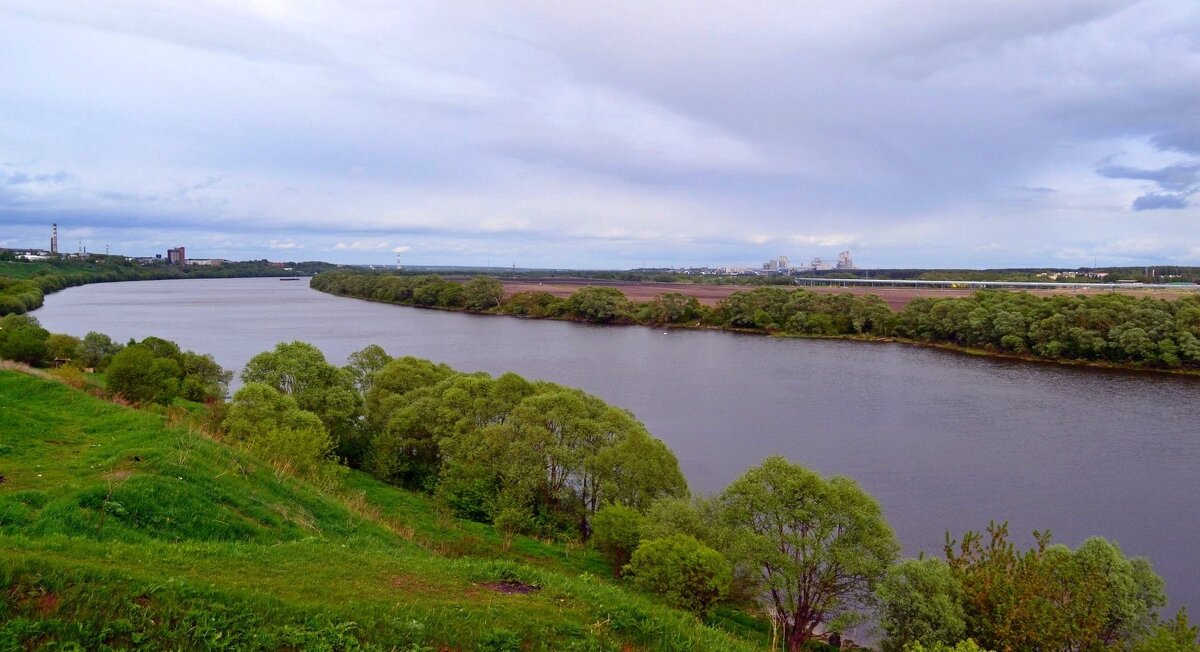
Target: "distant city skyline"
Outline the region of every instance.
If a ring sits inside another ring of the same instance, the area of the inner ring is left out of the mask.
[[[344,263],[552,268],[755,266],[784,254],[797,265],[850,250],[864,268],[957,268],[1200,265],[1200,2],[1107,0],[817,4],[778,0],[742,3],[508,3],[228,0],[0,3],[0,247],[49,247],[51,222],[59,226],[59,249],[151,255],[182,245],[199,258],[314,260]]]

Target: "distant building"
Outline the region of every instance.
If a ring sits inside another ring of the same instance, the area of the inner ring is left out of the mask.
[[[52,226],[52,233],[50,243],[50,255],[55,257],[58,253],[58,236],[57,225],[55,222]]]
[[[834,269],[834,265],[828,262],[824,261],[819,257],[814,257],[809,265],[809,269],[813,271],[825,271]]]
[[[190,259],[186,262],[190,266],[214,267],[218,267],[230,261],[223,259]]]
[[[838,261],[836,267],[839,270],[850,270],[855,269],[853,262],[850,255],[849,250],[838,253]]]
[[[771,260],[762,264],[762,271],[768,273],[781,273],[786,274],[790,269],[788,256],[779,256],[777,259]]]
[[[188,263],[186,258],[185,247],[179,245],[179,247],[167,250],[167,259],[168,263],[182,267],[186,267]]]

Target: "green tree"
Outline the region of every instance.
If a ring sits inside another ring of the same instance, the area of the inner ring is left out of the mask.
[[[42,327],[36,318],[21,314],[11,314],[0,319],[0,358],[12,360],[35,366],[45,365],[49,354],[47,344],[50,333]]]
[[[628,300],[620,290],[612,287],[587,286],[576,291],[566,300],[565,305],[567,314],[576,318],[591,322],[604,323],[626,320],[630,315],[630,305]]]
[[[503,284],[497,279],[486,276],[477,276],[463,285],[463,300],[466,308],[479,311],[488,310],[500,306],[504,297],[504,291]]]
[[[173,359],[157,357],[151,347],[140,344],[133,344],[124,348],[114,356],[107,370],[107,388],[114,393],[134,403],[150,403],[169,404],[178,394],[182,374],[178,364]]]
[[[197,402],[224,398],[230,381],[232,377],[232,372],[224,370],[210,354],[198,354],[189,350],[179,354],[179,359],[183,376],[180,389],[182,397]]]
[[[224,424],[227,432],[233,439],[244,442],[247,446],[267,459],[281,471],[312,475],[333,452],[333,442],[321,421],[316,415],[300,408],[294,398],[265,383],[247,383],[235,394],[229,406]]]
[[[107,367],[108,360],[123,347],[118,343],[114,343],[110,337],[104,334],[92,331],[86,334],[80,343],[76,356],[82,367],[102,370]]]
[[[47,357],[51,360],[60,360],[76,362],[77,351],[81,341],[80,339],[70,335],[54,333],[49,335],[46,341]]]
[[[358,351],[351,353],[348,359],[348,363],[345,368],[353,380],[354,386],[360,394],[365,395],[370,390],[375,373],[379,371],[393,359],[380,345],[371,344]]]
[[[624,571],[640,589],[663,596],[673,606],[684,609],[703,617],[708,615],[713,605],[727,594],[731,579],[730,564],[721,554],[687,535],[678,534],[661,539],[645,541],[637,548]]]
[[[815,473],[775,455],[734,481],[721,495],[723,523],[737,533],[730,549],[730,559],[759,574],[761,593],[784,623],[788,651],[797,652],[818,626],[833,624],[835,619],[870,601],[874,588],[896,556],[899,546],[876,501],[849,479],[836,477],[826,480]]]
[[[641,539],[641,532],[644,526],[644,518],[638,510],[622,505],[610,505],[599,509],[592,520],[593,534],[591,541],[592,545],[606,556],[613,565],[614,577],[620,577],[623,567],[629,563],[633,552],[637,549]]]
[[[1113,543],[1092,537],[1073,552],[1064,546],[1050,545],[1049,533],[1035,533],[1036,546],[1030,551],[1019,551],[1008,539],[1007,524],[991,524],[985,537],[977,532],[966,532],[960,545],[948,540],[946,547],[947,561],[962,589],[967,635],[986,647],[1002,651],[1031,649],[1052,650],[1078,650],[1122,647],[1146,634],[1153,622],[1154,612],[1166,602],[1162,581],[1143,558],[1127,559]]]
[[[879,623],[885,634],[880,646],[886,651],[899,651],[914,643],[931,646],[941,643],[951,644],[964,638],[965,626],[961,587],[945,560],[928,558],[916,560],[906,560],[889,568],[886,575],[876,590],[880,602]]]
[[[937,642],[926,645],[916,642],[907,645],[903,648],[903,652],[987,652],[986,648],[982,648],[972,640],[968,639],[949,644]]]
[[[314,346],[304,342],[279,343],[272,351],[260,353],[249,361],[241,374],[245,383],[266,383],[280,392],[292,396],[300,409],[316,414],[335,441],[357,442],[358,417],[361,412],[361,398],[354,387],[354,381],[349,373],[327,362],[322,352]]]
[[[1200,652],[1200,627],[1190,625],[1186,612],[1186,608],[1181,608],[1173,619],[1155,626],[1149,634],[1135,642],[1131,649],[1132,652]]]
[[[657,324],[668,324],[692,322],[700,318],[702,307],[697,299],[677,292],[669,292],[657,296],[647,304],[647,315],[649,322]]]

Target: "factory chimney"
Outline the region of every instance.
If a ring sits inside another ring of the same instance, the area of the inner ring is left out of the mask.
[[[50,242],[50,251],[51,255],[58,255],[58,236],[57,225],[55,222],[52,226],[52,234]]]

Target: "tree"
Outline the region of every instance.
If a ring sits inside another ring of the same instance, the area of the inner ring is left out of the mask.
[[[638,547],[644,522],[644,518],[638,510],[623,505],[610,505],[600,509],[594,516],[592,525],[593,529],[592,545],[606,556],[613,565],[614,577],[620,577],[623,567],[630,562],[632,554]]]
[[[168,404],[178,395],[181,370],[173,359],[157,357],[151,347],[140,344],[134,344],[124,348],[113,357],[107,372],[107,388],[114,393],[134,403],[156,402],[162,404]]]
[[[665,538],[646,541],[637,548],[624,571],[640,589],[664,596],[672,606],[687,610],[701,617],[707,616],[713,605],[727,594],[731,578],[730,564],[721,554],[687,535],[677,534]]]
[[[900,651],[913,644],[932,646],[940,643],[951,644],[964,638],[965,628],[961,587],[946,562],[935,558],[906,560],[889,568],[885,577],[876,590],[880,600],[879,623],[886,635],[880,644],[885,651]]]
[[[86,334],[80,343],[76,353],[76,357],[82,367],[102,370],[107,367],[107,362],[123,347],[118,343],[114,343],[110,337],[104,334],[92,331]]]
[[[463,285],[463,297],[465,307],[472,310],[487,310],[500,306],[504,296],[503,284],[495,278],[484,276],[477,276]]]
[[[225,397],[228,385],[232,377],[232,372],[224,370],[210,354],[198,354],[189,350],[178,354],[183,375],[181,386],[181,394],[185,399],[197,402]]]
[[[54,333],[48,336],[46,340],[47,357],[51,360],[75,361],[76,356],[81,340],[70,335]]]
[[[721,518],[736,533],[730,549],[730,559],[736,564],[742,564],[758,574],[760,594],[784,622],[788,651],[797,652],[818,626],[833,624],[834,619],[869,601],[874,588],[898,553],[898,544],[876,501],[849,479],[836,477],[826,480],[815,473],[774,455],[733,482],[721,495]]]
[[[354,441],[361,407],[361,398],[354,388],[354,382],[349,373],[327,362],[321,351],[314,346],[304,342],[279,343],[272,351],[259,353],[249,361],[242,373],[242,379],[247,383],[261,382],[273,387],[280,392],[292,396],[300,409],[308,411],[318,416],[335,441]]]
[[[701,314],[702,309],[698,299],[676,292],[669,292],[657,296],[647,304],[648,320],[656,324],[684,323],[697,320]]]
[[[1122,647],[1146,634],[1152,624],[1155,611],[1166,602],[1162,581],[1143,558],[1126,559],[1117,546],[1098,537],[1089,539],[1074,552],[1062,545],[1050,545],[1049,533],[1033,533],[1037,544],[1031,551],[1019,551],[1008,539],[1007,524],[990,524],[986,537],[976,532],[966,532],[960,545],[948,540],[945,550],[949,566],[962,590],[967,635],[991,650],[1078,650]]]
[[[365,395],[371,388],[374,374],[383,368],[386,364],[392,360],[391,356],[379,345],[371,344],[361,350],[351,353],[348,359],[348,363],[345,368],[353,379],[354,385],[360,394]]]
[[[565,302],[565,307],[568,314],[579,319],[591,322],[604,323],[623,320],[629,317],[630,302],[619,289],[611,287],[586,286],[573,293]]]
[[[1186,612],[1186,608],[1181,608],[1173,619],[1158,625],[1146,636],[1136,642],[1131,648],[1132,652],[1200,652],[1200,627],[1190,625]]]
[[[925,645],[918,642],[907,645],[903,648],[903,652],[986,652],[988,651],[978,645],[971,639],[960,641],[951,644],[947,644],[939,642]]]
[[[333,442],[318,416],[299,407],[295,399],[264,383],[247,383],[236,393],[230,404],[224,424],[228,433],[233,439],[245,442],[250,448],[269,460],[278,468],[303,474],[312,473],[332,454]]]
[[[47,360],[48,354],[47,343],[50,333],[42,327],[36,318],[26,315],[12,314],[0,319],[0,357],[35,366],[43,365]]]

